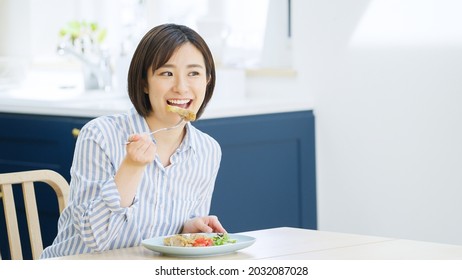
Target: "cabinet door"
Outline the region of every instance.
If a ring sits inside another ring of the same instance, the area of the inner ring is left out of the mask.
[[[222,148],[222,161],[215,188],[211,209],[211,214],[217,215],[227,230],[231,232],[239,232],[273,227],[288,226],[317,229],[316,202],[314,117],[312,111],[297,112],[251,116],[219,119],[199,120],[195,126],[215,138],[220,144]]]
[[[7,172],[45,168],[55,170],[69,180],[70,178],[69,171],[72,159],[76,136],[73,135],[73,129],[79,129],[90,119],[80,118],[54,117],[44,116],[4,114],[0,114],[0,143],[2,148],[0,150],[0,172]]]
[[[50,169],[59,173],[70,181],[70,171],[75,144],[75,137],[72,129],[80,129],[89,119],[81,118],[40,116],[15,114],[0,114],[0,173],[40,169]],[[51,244],[57,233],[57,222],[59,214],[56,196],[50,187],[40,184],[36,184],[36,191],[37,203],[42,231],[42,238],[45,247]],[[16,188],[14,192],[22,244],[28,244],[23,246],[23,255],[25,259],[31,258],[25,213],[21,188]],[[6,236],[2,201],[0,201],[0,236]],[[8,258],[9,250],[5,239],[1,238],[0,243],[0,248],[3,258]]]

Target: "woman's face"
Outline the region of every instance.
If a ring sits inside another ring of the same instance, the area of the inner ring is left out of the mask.
[[[150,116],[160,122],[164,122],[167,124],[172,124],[178,122],[180,118],[178,114],[167,111],[167,105],[176,106],[193,111],[197,113],[204,99],[207,85],[206,69],[203,55],[195,46],[190,43],[186,43],[177,49],[167,63],[154,71],[150,68],[148,71],[146,91],[149,97],[153,110]]]

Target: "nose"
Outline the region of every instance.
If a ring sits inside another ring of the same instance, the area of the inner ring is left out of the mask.
[[[187,93],[188,89],[189,89],[188,82],[186,78],[180,77],[177,76],[174,83],[174,88],[173,90],[178,93],[182,94]]]

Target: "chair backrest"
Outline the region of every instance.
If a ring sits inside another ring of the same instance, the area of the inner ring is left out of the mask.
[[[32,171],[26,171],[0,174],[0,192],[2,197],[4,208],[6,225],[10,250],[11,259],[23,259],[22,250],[18,226],[18,222],[13,193],[13,186],[21,185],[24,198],[24,202],[30,239],[32,254],[32,259],[38,259],[43,250],[43,246],[34,188],[34,182],[44,182],[53,188],[57,196],[60,214],[63,211],[67,204],[70,188],[68,182],[57,172],[50,170],[34,170]]]

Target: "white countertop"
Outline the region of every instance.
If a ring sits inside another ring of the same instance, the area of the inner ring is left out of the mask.
[[[131,107],[131,103],[128,97],[104,92],[89,92],[82,94],[73,93],[72,90],[68,92],[50,92],[46,95],[41,94],[31,95],[18,94],[14,92],[0,92],[0,112],[7,113],[15,113],[60,116],[83,117],[97,117],[103,115],[125,112]],[[276,113],[309,110],[313,109],[312,102],[308,97],[284,99],[280,98],[245,97],[241,97],[236,99],[230,100],[230,98],[212,98],[201,119],[255,115],[260,114]]]
[[[61,64],[54,68],[38,67],[29,69],[26,74],[16,84],[0,83],[0,113],[15,113],[59,116],[82,117],[90,118],[117,113],[125,112],[132,106],[126,93],[118,93],[117,86],[113,87],[115,92],[95,91],[85,91],[81,72],[69,66]],[[202,119],[254,115],[309,110],[313,110],[313,103],[308,94],[297,94],[297,79],[273,78],[247,78],[244,70],[220,68],[216,70],[219,80],[215,87],[214,95],[203,115]],[[279,92],[284,92],[283,97]]]

